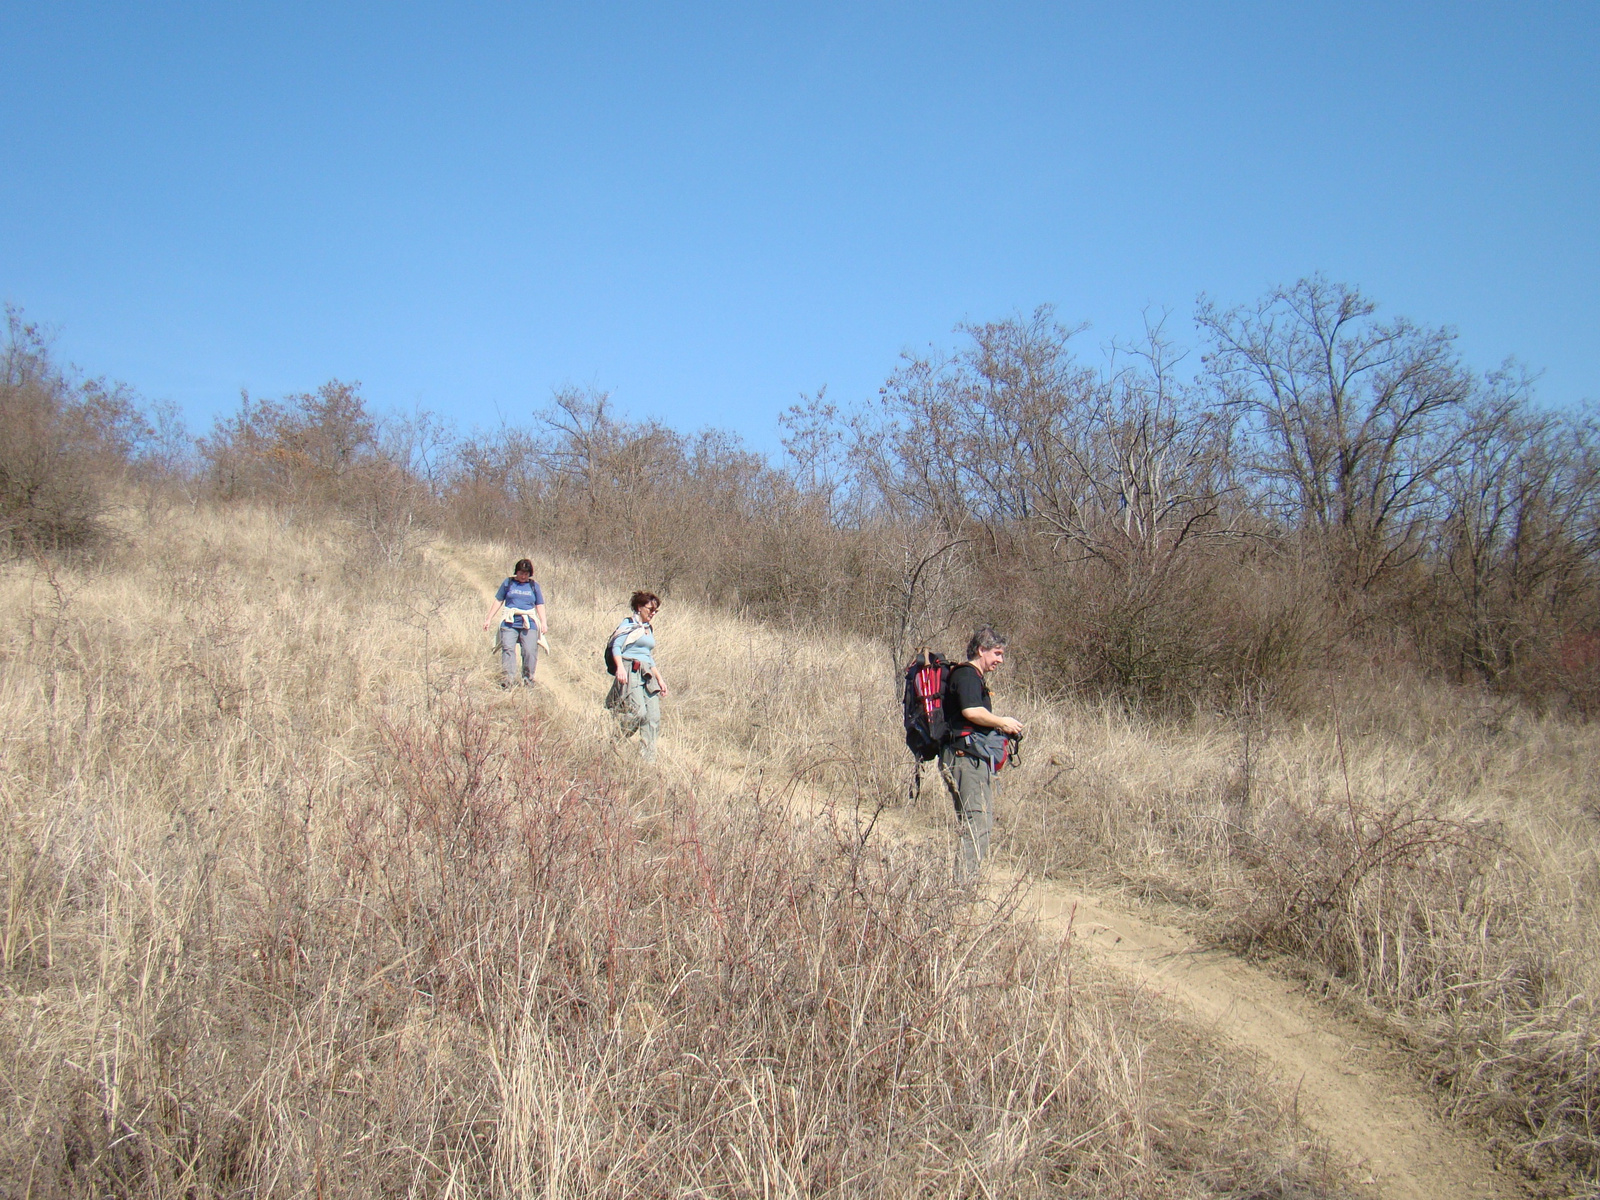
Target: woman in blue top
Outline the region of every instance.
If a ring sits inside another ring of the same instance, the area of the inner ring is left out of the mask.
[[[651,621],[661,605],[659,597],[649,591],[638,591],[631,596],[632,617],[624,621],[613,634],[609,649],[616,665],[614,681],[607,698],[607,704],[617,715],[623,736],[640,733],[642,758],[654,762],[660,722],[660,698],[669,691],[652,656],[656,645]]]
[[[529,558],[517,560],[512,575],[499,586],[484,623],[486,631],[503,605],[505,612],[497,637],[502,668],[505,674],[504,688],[532,682],[536,669],[539,640],[547,629],[544,600],[540,586],[532,577],[533,567]],[[517,668],[517,653],[520,646],[522,660],[520,677]]]

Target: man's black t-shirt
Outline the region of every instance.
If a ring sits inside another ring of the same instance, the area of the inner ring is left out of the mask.
[[[947,724],[952,736],[959,736],[973,732],[975,727],[961,716],[964,709],[978,707],[992,711],[992,704],[989,691],[982,675],[969,663],[963,662],[953,668],[948,678],[944,695],[943,706]]]

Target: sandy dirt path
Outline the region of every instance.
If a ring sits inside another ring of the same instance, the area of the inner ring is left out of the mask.
[[[1175,1003],[1198,1023],[1254,1053],[1294,1097],[1299,1116],[1355,1168],[1355,1175],[1383,1197],[1399,1200],[1475,1200],[1523,1195],[1513,1178],[1496,1170],[1488,1152],[1467,1134],[1440,1118],[1423,1085],[1408,1075],[1399,1052],[1384,1049],[1372,1035],[1315,1002],[1299,988],[1229,953],[1201,948],[1184,932],[1119,911],[1098,897],[1019,880],[1005,880],[1024,889],[1024,906],[1049,925],[1071,928],[1075,943]]]
[[[1378,1045],[1378,1039],[1320,1005],[1295,986],[1227,952],[1202,948],[1185,931],[1129,914],[1103,898],[995,870],[989,887],[997,895],[1020,889],[1023,911],[1058,936],[1071,936],[1075,946],[1169,1000],[1192,1021],[1247,1051],[1277,1079],[1306,1125],[1326,1140],[1336,1156],[1354,1167],[1354,1178],[1385,1200],[1508,1200],[1525,1194],[1510,1175],[1496,1170],[1487,1150],[1471,1136],[1441,1118],[1425,1088],[1408,1074],[1401,1056]],[[554,637],[552,651],[541,655],[537,688],[541,699],[579,720],[598,721],[604,685],[590,660],[599,660],[596,647],[573,647]],[[442,559],[488,600],[499,578],[463,555],[445,552]],[[910,814],[894,811],[883,823],[886,829],[912,839],[949,835]],[[702,777],[717,770],[704,764],[674,764],[671,738],[662,738],[662,766]]]

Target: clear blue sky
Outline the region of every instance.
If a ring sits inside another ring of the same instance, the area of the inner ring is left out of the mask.
[[[1055,303],[1064,320],[1093,322],[1084,349],[1138,329],[1143,308],[1168,306],[1184,339],[1197,292],[1233,304],[1315,270],[1362,287],[1391,313],[1458,328],[1467,360],[1485,368],[1512,354],[1543,375],[1538,394],[1553,405],[1600,397],[1600,4],[574,4],[0,3],[0,295],[57,329],[61,357],[183,405],[198,427],[235,405],[240,387],[269,396],[357,378],[378,407],[425,405],[468,426],[523,419],[560,383],[595,383],[634,415],[734,429],[771,450],[778,411],[823,383],[842,402],[872,396],[903,348],[951,341],[951,326]]]

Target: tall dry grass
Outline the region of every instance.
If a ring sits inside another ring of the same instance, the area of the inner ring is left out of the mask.
[[[345,526],[297,527],[240,509],[124,528],[120,555],[98,561],[14,563],[0,581],[0,836],[6,849],[0,935],[0,1191],[23,1196],[644,1195],[1312,1195],[1335,1191],[1334,1177],[1265,1092],[1173,1028],[1148,998],[1117,993],[1005,910],[951,892],[942,851],[868,835],[876,786],[895,782],[888,735],[857,738],[882,681],[832,644],[796,653],[750,626],[687,608],[663,621],[663,656],[674,682],[661,771],[644,773],[611,743],[596,662],[618,582],[546,562],[556,645],[533,696],[495,690],[476,588],[513,556],[502,548],[445,547],[391,564]],[[798,801],[806,780],[854,783],[820,811]],[[817,702],[820,725],[801,719],[791,701]]]

